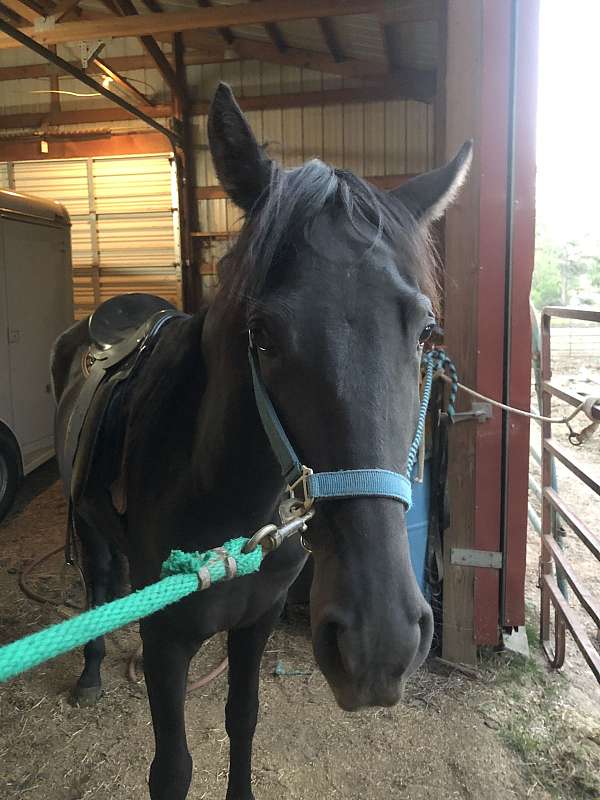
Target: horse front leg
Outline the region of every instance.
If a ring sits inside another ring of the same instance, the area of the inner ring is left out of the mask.
[[[187,745],[184,714],[189,662],[198,649],[199,643],[184,640],[169,629],[168,623],[163,617],[142,620],[140,627],[143,643],[144,670],[155,736],[155,756],[150,769],[149,784],[151,800],[186,800],[192,773],[192,760]]]
[[[226,729],[230,742],[230,761],[228,785],[226,800],[254,800],[251,785],[251,763],[253,738],[256,726],[259,705],[258,696],[260,665],[263,653],[270,634],[282,610],[284,599],[282,599],[254,624],[248,627],[230,631],[228,638],[229,676],[229,690],[226,708]]]

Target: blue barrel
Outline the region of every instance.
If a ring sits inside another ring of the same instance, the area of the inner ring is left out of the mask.
[[[427,598],[428,592],[426,577],[426,562],[430,498],[430,463],[426,460],[424,468],[423,482],[419,483],[413,481],[412,488],[413,503],[406,517],[411,561],[417,581],[423,593]]]

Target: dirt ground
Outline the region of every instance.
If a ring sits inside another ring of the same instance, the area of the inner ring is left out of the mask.
[[[529,663],[489,655],[472,675],[442,669],[434,663],[414,677],[400,706],[348,715],[338,709],[312,658],[308,622],[298,609],[277,628],[266,650],[261,681],[261,711],[255,746],[254,775],[256,800],[326,800],[343,797],[352,800],[450,800],[526,800],[598,800],[600,793],[600,691],[571,642],[563,676],[549,673],[538,655]],[[153,738],[144,684],[127,680],[127,660],[140,641],[134,627],[108,636],[104,670],[105,694],[94,708],[72,707],[68,694],[81,667],[81,653],[70,653],[0,687],[0,800],[89,800],[142,800],[147,797],[146,776],[152,753]],[[65,509],[53,462],[28,477],[14,511],[0,526],[0,643],[6,643],[73,613],[63,605],[33,603],[18,587],[18,572],[35,558],[63,541]],[[225,797],[227,748],[223,716],[227,680],[223,676],[187,697],[187,732],[195,769],[189,800]],[[32,572],[30,585],[54,601],[77,599],[77,576],[56,556]],[[530,530],[527,595],[532,632],[535,628],[538,539]],[[569,537],[569,550],[597,599],[600,595],[600,570]],[[210,642],[192,666],[192,680],[220,661],[223,641]],[[576,489],[568,488],[583,518],[597,530],[598,509]],[[600,469],[598,437],[580,456]],[[274,674],[277,663],[285,669],[285,675]]]

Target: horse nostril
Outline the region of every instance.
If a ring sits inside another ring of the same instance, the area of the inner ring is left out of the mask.
[[[322,623],[320,639],[323,647],[328,656],[328,659],[331,664],[335,664],[337,670],[345,673],[350,676],[354,671],[352,654],[345,637],[347,637],[348,627],[345,623],[338,619],[334,618],[330,618],[329,620]]]

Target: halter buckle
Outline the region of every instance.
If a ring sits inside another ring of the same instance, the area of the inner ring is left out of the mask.
[[[308,483],[309,479],[313,474],[313,470],[303,465],[301,475],[292,483],[288,485],[288,489],[289,497],[281,503],[279,511],[283,523],[288,522],[293,519],[300,517],[308,512],[314,504],[314,498],[310,496]],[[297,494],[299,487],[301,487],[301,497]]]

